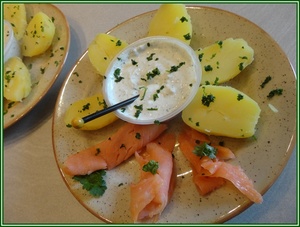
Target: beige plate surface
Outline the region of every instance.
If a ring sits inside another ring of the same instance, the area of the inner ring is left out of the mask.
[[[224,141],[226,146],[232,149],[236,155],[236,159],[230,161],[236,165],[240,165],[254,182],[255,188],[263,195],[275,181],[285,166],[295,145],[295,124],[296,102],[295,75],[285,54],[270,36],[256,25],[237,15],[219,9],[200,7],[188,8],[193,24],[193,35],[191,46],[195,49],[207,46],[217,41],[231,37],[236,38],[244,38],[255,51],[255,61],[228,84],[244,92],[257,101],[262,110],[257,129],[256,138],[246,139],[236,139],[213,137],[214,141]],[[75,182],[69,177],[63,174],[61,167],[68,156],[94,144],[111,135],[123,123],[119,121],[100,130],[88,132],[67,128],[63,120],[65,111],[71,103],[100,91],[102,84],[101,78],[93,69],[85,52],[69,74],[61,90],[56,106],[53,121],[53,144],[57,163],[67,186],[80,203],[96,216],[105,221],[116,223],[126,223],[131,222],[129,210],[130,194],[129,185],[138,180],[138,167],[133,157],[111,171],[107,171],[106,180],[108,188],[102,198],[93,198]],[[252,204],[249,200],[229,183],[205,197],[200,196],[192,182],[192,177],[189,165],[177,146],[174,151],[178,177],[176,187],[173,198],[162,214],[159,223],[221,223],[240,213]],[[146,35],[148,26],[155,12],[149,12],[126,21],[111,30],[111,34],[130,43]],[[179,116],[171,121],[171,130],[179,131],[183,124]],[[283,95],[268,99],[267,94],[276,87],[284,90]],[[260,85],[269,74],[274,78],[261,90]],[[269,103],[276,107],[277,113],[271,110]]]
[[[65,17],[59,9],[50,4],[25,4],[27,16],[27,21],[29,21],[33,15],[41,11],[48,15],[49,17],[54,19],[55,28],[56,28],[54,39],[51,47],[43,54],[35,57],[24,57],[23,60],[25,64],[29,69],[33,85],[31,93],[21,102],[16,103],[11,106],[10,102],[4,99],[4,109],[6,113],[4,116],[4,129],[10,126],[19,120],[35,106],[44,96],[54,83],[60,72],[65,62],[69,50],[70,36],[70,31],[68,23]]]

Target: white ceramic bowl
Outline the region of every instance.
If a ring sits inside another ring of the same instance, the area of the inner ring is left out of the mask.
[[[125,121],[136,124],[151,124],[165,121],[173,117],[182,111],[193,99],[199,87],[202,76],[202,72],[198,58],[194,51],[191,47],[179,40],[174,38],[161,36],[153,36],[138,40],[124,48],[112,61],[108,67],[103,84],[103,91],[106,102],[110,106],[130,98],[138,94],[141,96],[132,103],[124,108],[119,109],[115,112],[117,116]]]
[[[4,64],[9,58],[17,56],[21,58],[22,57],[20,49],[20,46],[17,39],[15,38],[14,33],[12,26],[8,21],[4,20],[4,59]]]

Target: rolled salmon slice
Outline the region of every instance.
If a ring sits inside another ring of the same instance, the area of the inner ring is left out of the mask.
[[[252,201],[256,203],[262,203],[263,199],[260,193],[255,189],[252,181],[245,173],[243,169],[239,166],[235,166],[225,161],[235,158],[234,154],[229,148],[217,145],[210,144],[217,149],[216,159],[211,159],[206,156],[204,156],[201,158],[193,153],[196,146],[204,142],[210,143],[208,138],[201,133],[196,132],[192,129],[185,128],[179,135],[178,139],[180,148],[185,157],[187,158],[191,165],[193,174],[193,181],[197,187],[197,189],[201,195],[206,195],[224,185],[225,181],[226,180],[230,181],[235,187]]]
[[[64,164],[62,168],[65,174],[72,175],[85,175],[101,169],[106,169],[110,170],[129,158],[137,151],[139,151],[150,142],[154,140],[163,132],[167,129],[167,125],[163,124],[155,125],[157,124],[147,125],[137,125],[129,123],[125,123],[117,132],[108,138],[91,147],[84,149],[79,152],[68,157]]]
[[[152,223],[156,222],[167,205],[172,195],[175,185],[176,173],[174,167],[172,153],[176,140],[175,135],[169,134],[162,134],[164,135],[154,142],[147,144],[145,150],[139,154],[136,151],[135,155],[136,159],[140,165],[141,173],[139,182],[131,185],[130,189],[131,199],[130,208],[133,220],[136,223]],[[143,166],[151,161],[154,161],[158,163],[158,168],[155,174],[143,170]]]

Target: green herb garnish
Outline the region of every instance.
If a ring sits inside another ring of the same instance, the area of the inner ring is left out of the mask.
[[[194,151],[193,149],[193,153],[201,158],[205,156],[206,156],[212,159],[216,158],[216,154],[217,152],[216,148],[213,147],[206,143],[203,143],[203,144],[195,146]]]
[[[107,188],[105,180],[102,178],[106,175],[106,171],[104,170],[98,170],[100,171],[96,171],[88,175],[77,175],[72,178],[73,179],[80,182],[83,185],[82,188],[88,191],[89,191],[90,194],[96,197],[99,197],[103,195]]]
[[[282,95],[283,89],[275,89],[271,91],[270,91],[267,97],[270,98],[274,97],[276,95]]]
[[[153,160],[150,160],[149,162],[142,167],[142,170],[146,172],[151,172],[153,175],[156,174],[159,167],[159,163]]]
[[[270,75],[269,76],[268,75],[260,86],[262,88],[264,88],[266,84],[270,81],[272,80],[270,79],[272,79]]]
[[[237,99],[239,101],[243,99],[244,98],[242,94],[238,94]]]

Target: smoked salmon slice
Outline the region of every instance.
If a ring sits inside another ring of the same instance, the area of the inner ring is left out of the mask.
[[[252,201],[256,203],[262,203],[263,199],[261,195],[254,187],[252,180],[248,177],[240,166],[235,166],[225,161],[235,158],[234,153],[228,148],[223,146],[217,145],[210,143],[209,138],[205,135],[190,128],[186,128],[179,134],[178,138],[179,146],[181,151],[191,164],[193,176],[193,181],[197,187],[197,189],[201,195],[206,195],[215,190],[219,188],[225,184],[226,180],[231,182],[235,187]],[[212,159],[207,156],[200,157],[194,153],[195,147],[204,143],[208,143],[217,150],[216,157]]]
[[[64,173],[71,175],[85,175],[101,169],[107,169],[109,170],[117,166],[121,163],[126,160],[133,155],[136,151],[140,151],[145,145],[154,140],[163,132],[167,129],[167,125],[165,124],[137,125],[129,123],[125,123],[117,132],[107,139],[102,141],[95,145],[81,151],[68,157],[64,163],[63,168]]]
[[[132,216],[134,222],[147,223],[152,223],[156,222],[167,205],[172,195],[175,185],[176,174],[173,162],[172,152],[174,148],[176,140],[175,135],[165,133],[155,141],[147,144],[145,150],[139,154],[136,151],[135,155],[136,159],[140,166],[141,173],[139,182],[130,186],[130,191],[131,197],[130,208]],[[151,161],[158,164],[158,170],[154,173],[143,170],[143,167],[148,165]]]

